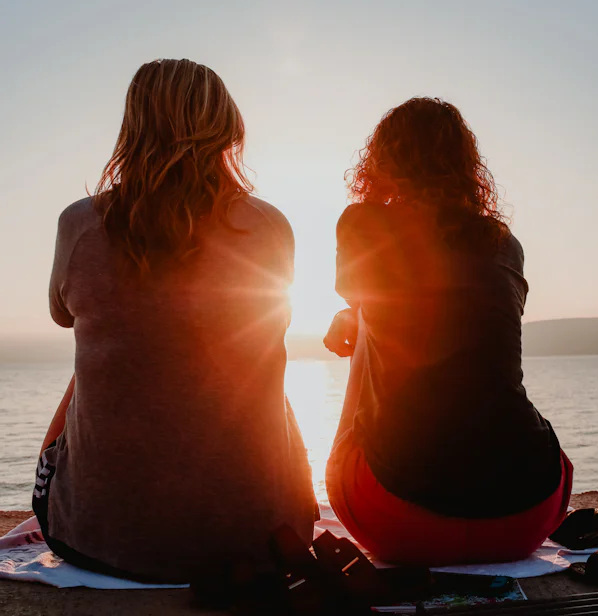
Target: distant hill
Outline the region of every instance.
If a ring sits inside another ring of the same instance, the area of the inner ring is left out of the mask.
[[[74,363],[74,339],[71,332],[67,332],[64,336],[13,336],[5,335],[0,337],[0,365],[4,364],[69,363]]]
[[[598,318],[574,318],[570,319],[547,320],[527,323],[523,325],[522,342],[524,356],[574,355],[598,355]]]

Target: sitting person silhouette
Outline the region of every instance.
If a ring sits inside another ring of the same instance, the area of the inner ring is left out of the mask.
[[[510,231],[498,206],[494,181],[478,151],[476,138],[455,106],[437,99],[414,98],[389,111],[372,133],[350,180],[352,202],[337,223],[337,291],[351,307],[336,316],[325,339],[326,347],[341,356],[352,356],[347,394],[335,442],[328,464],[326,481],[330,503],[341,521],[357,540],[379,558],[393,562],[437,566],[461,563],[516,560],[528,556],[557,528],[566,514],[574,471],[550,425],[527,398],[521,364],[521,322],[528,286],[523,274],[523,248]]]
[[[284,392],[286,353],[284,339],[290,316],[286,292],[294,272],[294,239],[289,223],[275,207],[252,196],[240,159],[245,137],[242,116],[221,79],[211,69],[187,60],[161,60],[142,65],[129,87],[122,127],[113,155],[105,169],[96,195],[71,204],[60,217],[50,292],[51,315],[61,327],[74,327],[76,343],[75,376],[44,440],[32,504],[50,549],[69,562],[96,571],[145,581],[188,582],[205,572],[238,561],[249,562],[256,570],[272,567],[268,545],[272,531],[286,523],[308,547],[313,537],[314,495],[305,447]]]

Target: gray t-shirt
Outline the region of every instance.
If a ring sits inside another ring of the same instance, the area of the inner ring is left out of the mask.
[[[284,338],[290,315],[285,293],[293,274],[294,239],[289,223],[276,208],[251,196],[233,204],[228,219],[239,232],[214,224],[204,236],[197,254],[175,268],[142,279],[127,272],[111,246],[89,197],[71,205],[61,214],[50,292],[51,317],[62,327],[74,327],[76,342],[76,390],[66,418],[66,427],[51,455],[56,466],[49,497],[49,535],[83,554],[132,573],[177,581],[188,580],[199,563],[249,556],[265,560],[267,540],[272,530],[286,522],[308,543],[312,542],[314,501],[307,455],[290,406],[285,405],[284,380],[286,353]]]

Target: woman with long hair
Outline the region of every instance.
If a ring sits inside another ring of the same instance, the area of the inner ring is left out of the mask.
[[[124,118],[113,155],[105,168],[95,195],[70,205],[60,217],[50,292],[51,315],[61,327],[74,327],[76,343],[75,375],[45,439],[38,468],[33,506],[49,546],[67,561],[97,571],[149,581],[184,582],[239,561],[258,569],[270,567],[267,545],[272,531],[286,523],[309,545],[313,534],[314,498],[306,452],[283,389],[286,355],[284,339],[289,320],[287,289],[293,276],[294,240],[288,221],[276,208],[252,196],[241,159],[245,135],[241,114],[221,79],[211,69],[188,60],[156,60],[140,67],[127,92]]]
[[[567,510],[573,470],[550,425],[526,398],[521,363],[521,322],[528,286],[523,274],[523,252],[499,208],[493,179],[479,153],[475,137],[456,107],[438,99],[414,98],[387,112],[370,137],[348,182],[353,203],[343,213],[337,225],[337,291],[351,307],[336,316],[324,343],[340,356],[352,356],[347,396],[327,472],[327,488],[332,507],[353,536],[380,559],[396,562],[432,565],[513,560],[529,555],[558,527]]]

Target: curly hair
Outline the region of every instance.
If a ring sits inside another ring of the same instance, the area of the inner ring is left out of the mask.
[[[389,205],[408,205],[432,208],[437,221],[449,243],[455,241],[486,244],[499,242],[507,231],[506,218],[498,207],[498,197],[493,177],[479,152],[477,139],[456,107],[438,98],[416,97],[387,112],[368,139],[365,147],[360,151],[358,164],[346,174],[350,198],[355,202]]]
[[[245,132],[242,116],[220,77],[209,68],[186,59],[152,61],[141,66],[133,78],[127,93],[123,121],[113,154],[104,169],[94,197],[94,206],[103,218],[104,227],[109,237],[144,272],[197,249],[199,225],[209,219],[216,219],[228,225],[227,214],[233,200],[254,190],[244,173],[242,154]]]

